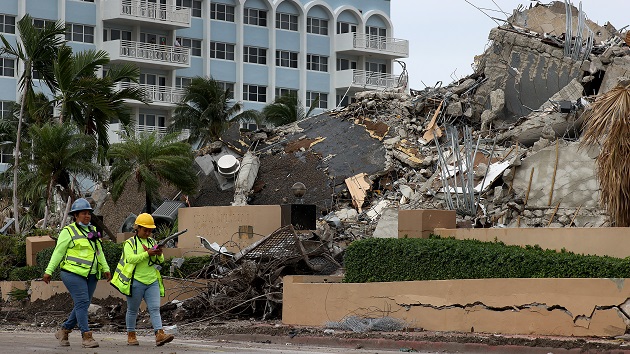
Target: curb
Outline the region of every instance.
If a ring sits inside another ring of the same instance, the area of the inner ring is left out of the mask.
[[[258,334],[234,334],[214,336],[215,339],[231,341],[264,343],[286,345],[296,345],[344,348],[394,350],[402,352],[429,351],[472,353],[540,354],[585,353],[603,353],[630,354],[630,349],[611,349],[597,348],[597,343],[584,342],[585,346],[581,348],[568,348],[518,345],[494,345],[479,343],[439,342],[416,340],[400,340],[380,338],[347,338],[316,336],[296,336],[292,338],[285,336],[278,336]]]

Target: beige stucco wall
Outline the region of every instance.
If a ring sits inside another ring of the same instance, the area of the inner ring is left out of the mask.
[[[562,249],[579,254],[585,254],[623,258],[630,256],[630,228],[616,227],[606,228],[510,228],[454,229],[435,229],[434,233],[443,237],[454,237],[458,239],[474,239],[489,242],[497,240],[509,245],[538,245],[544,249],[551,249],[559,251]]]
[[[195,236],[201,236],[207,239],[210,243],[215,242],[225,247],[232,252],[236,252],[270,234],[281,226],[281,205],[249,205],[245,206],[220,206],[183,208],[179,209],[178,220],[178,230],[189,229],[186,233],[178,237],[178,247],[185,248],[202,248],[199,239]],[[239,234],[239,226],[252,226],[253,234],[249,235]]]
[[[182,279],[164,278],[165,296],[161,298],[161,306],[172,300],[185,300],[198,294],[207,288],[207,281],[204,279],[192,280]],[[67,290],[62,281],[51,281],[48,285],[42,281],[34,280],[30,282],[31,298],[31,302],[39,300],[46,300],[59,293],[65,293]],[[123,295],[108,282],[104,280],[99,280],[94,294],[94,298],[99,299],[105,299],[111,296],[117,298],[125,299],[127,298]],[[0,289],[12,286],[11,282],[0,282]],[[144,301],[141,307],[145,307]]]
[[[625,317],[618,308],[630,297],[630,284],[624,284],[630,279],[481,279],[352,284],[338,283],[339,279],[319,277],[285,276],[284,280],[282,320],[284,324],[295,325],[321,326],[330,321],[340,321],[346,316],[378,317],[387,316],[402,319],[412,328],[422,328],[426,330],[519,334],[576,336],[614,336],[624,334],[626,328]]]

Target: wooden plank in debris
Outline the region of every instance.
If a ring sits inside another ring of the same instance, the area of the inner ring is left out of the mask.
[[[368,177],[366,173],[362,173],[345,179],[345,182],[352,197],[353,204],[361,214],[362,210],[362,206],[366,198],[367,192],[371,189],[372,183]]]
[[[443,135],[442,130],[437,126],[436,121],[439,114],[441,110],[443,103],[443,101],[441,101],[432,118],[430,122],[427,126],[426,131],[423,136],[424,141],[429,142],[433,140],[435,136],[439,138]]]

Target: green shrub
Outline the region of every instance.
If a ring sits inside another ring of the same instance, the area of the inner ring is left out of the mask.
[[[10,271],[15,268],[26,265],[26,246],[24,237],[0,235],[0,280],[8,279]]]
[[[35,279],[43,277],[43,272],[41,266],[35,265],[37,266],[28,266],[15,268],[11,270],[9,276],[9,280],[14,281],[23,281]]]
[[[621,259],[605,256],[580,255],[564,251],[544,250],[537,246],[508,246],[500,242],[483,242],[475,240],[457,240],[453,238],[445,239],[434,237],[427,239],[380,239],[372,238],[353,242],[345,251],[344,262],[346,273],[344,281],[349,283],[460,279],[506,278],[626,278],[630,272],[630,258]]]

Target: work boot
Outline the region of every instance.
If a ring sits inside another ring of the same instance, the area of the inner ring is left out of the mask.
[[[68,336],[71,331],[71,330],[66,329],[62,326],[55,334],[55,336],[59,341],[59,345],[62,346],[70,346]]]
[[[171,334],[167,334],[162,330],[164,329],[158,329],[156,333],[156,346],[161,346],[172,341],[175,337]]]
[[[91,330],[82,334],[82,346],[85,348],[92,348],[99,347],[99,344],[93,339]]]
[[[128,332],[128,336],[127,345],[134,346],[140,345],[136,337],[136,332]]]

